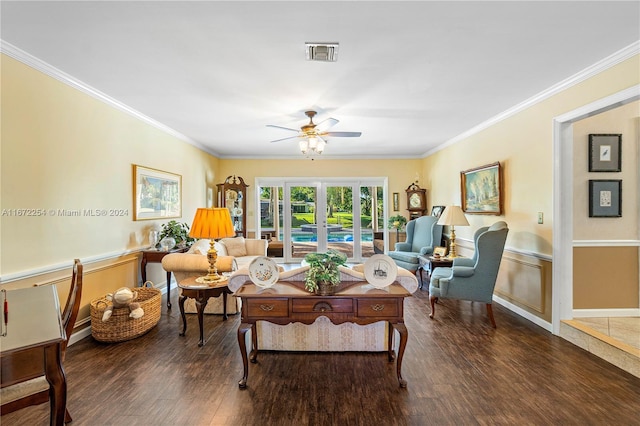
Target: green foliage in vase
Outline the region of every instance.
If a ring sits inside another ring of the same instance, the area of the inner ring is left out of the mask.
[[[310,253],[306,255],[304,259],[311,268],[305,273],[305,288],[309,291],[314,293],[317,289],[317,283],[323,281],[336,286],[340,283],[340,272],[338,267],[346,264],[347,259],[346,255],[335,250],[330,249],[325,253]]]
[[[391,229],[396,229],[400,230],[403,229],[407,222],[407,220],[404,216],[400,215],[396,215],[389,218],[388,222],[390,230]]]
[[[177,244],[184,242],[188,247],[196,240],[189,236],[189,226],[185,223],[180,223],[174,220],[172,220],[162,225],[162,230],[159,238],[161,240],[166,237],[170,237],[174,238]]]

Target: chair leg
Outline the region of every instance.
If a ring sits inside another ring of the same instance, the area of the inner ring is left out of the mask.
[[[438,298],[433,296],[430,296],[430,300],[431,312],[429,315],[429,316],[432,320],[434,318],[435,310],[435,303],[437,302]]]
[[[64,423],[68,423],[72,422],[72,419],[68,410],[69,409],[65,409],[65,416]]]
[[[493,315],[492,304],[488,303],[487,305],[486,303],[487,308],[487,312],[491,323],[493,328],[496,328],[496,325],[495,320]]]

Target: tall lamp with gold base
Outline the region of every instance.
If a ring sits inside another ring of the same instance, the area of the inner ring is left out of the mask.
[[[460,206],[451,205],[446,207],[438,221],[438,225],[451,226],[450,247],[448,258],[457,258],[455,238],[456,240],[455,231],[455,226],[470,226]]]
[[[229,210],[226,208],[198,208],[197,210],[189,233],[190,237],[200,239],[210,239],[210,247],[207,253],[207,257],[209,264],[208,275],[196,278],[196,282],[209,284],[224,280],[224,277],[219,275],[217,271],[216,262],[218,257],[214,245],[217,239],[236,236],[231,219]]]

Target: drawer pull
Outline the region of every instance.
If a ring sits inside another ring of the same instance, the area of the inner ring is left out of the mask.
[[[371,305],[371,309],[377,312],[384,310],[385,306],[384,304],[374,304],[376,305]]]
[[[313,310],[315,312],[329,312],[333,311],[333,308],[330,303],[324,302],[319,302],[314,305]]]
[[[269,305],[261,304],[260,307],[261,310],[268,312],[273,310],[274,309],[274,305]]]

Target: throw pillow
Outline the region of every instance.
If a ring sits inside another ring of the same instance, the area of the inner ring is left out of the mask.
[[[226,247],[227,255],[237,257],[247,256],[245,241],[244,237],[237,237],[235,238],[225,238],[220,241]]]
[[[210,243],[208,239],[200,239],[194,243],[187,252],[189,254],[199,254],[206,255],[209,249],[210,245]]]

